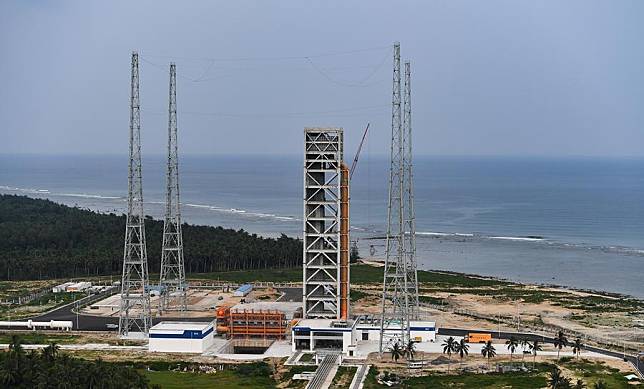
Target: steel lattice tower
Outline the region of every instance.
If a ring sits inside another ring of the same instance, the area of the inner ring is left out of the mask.
[[[403,239],[405,240],[404,247],[406,260],[407,274],[407,289],[409,293],[409,316],[410,320],[419,320],[419,308],[416,257],[416,235],[413,183],[412,142],[411,99],[411,77],[410,62],[405,60],[404,67],[404,85],[403,108],[403,132],[404,154],[403,162],[404,166],[404,204],[405,214]]]
[[[170,67],[169,102],[168,147],[166,201],[163,236],[163,241],[160,272],[160,286],[162,290],[159,306],[160,312],[169,309],[171,300],[176,298],[176,309],[186,311],[186,288],[180,208],[177,130],[176,76],[176,66],[172,63]]]
[[[406,236],[412,231],[405,230],[414,223],[413,208],[405,204],[413,202],[413,193],[411,189],[411,161],[406,155],[411,149],[411,143],[405,140],[408,136],[406,132],[411,131],[410,108],[408,103],[405,108],[410,110],[405,115],[406,125],[404,129],[401,117],[401,85],[400,44],[395,42],[394,49],[391,146],[390,154],[391,160],[389,182],[388,223],[386,245],[386,257],[384,271],[380,336],[380,349],[381,353],[393,343],[398,342],[405,346],[409,339],[409,322],[417,313],[417,295],[411,291],[417,289],[415,276],[410,280],[410,273],[416,274],[415,265],[409,263],[410,253],[413,258],[414,246],[406,247],[415,243],[414,238]],[[410,91],[406,82],[406,94]],[[405,101],[410,103],[407,95]]]
[[[128,196],[128,210],[126,222],[123,269],[121,285],[121,300],[119,326],[119,335],[126,338],[131,332],[140,332],[147,335],[151,325],[150,300],[148,285],[148,269],[143,206],[141,156],[140,125],[139,74],[139,60],[137,51],[132,53],[131,78],[129,161]]]
[[[341,173],[343,157],[343,130],[339,128],[306,128],[304,132],[305,138],[304,172],[303,263],[303,318],[317,318],[340,319],[340,211]]]

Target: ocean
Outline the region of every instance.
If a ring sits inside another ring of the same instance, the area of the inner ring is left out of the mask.
[[[542,283],[622,293],[644,298],[644,159],[573,158],[439,157],[416,157],[414,161],[418,264],[420,269],[437,269],[499,277],[516,281]],[[302,237],[302,159],[297,156],[254,156],[180,156],[180,176],[183,220],[195,224],[219,225],[268,236],[288,235]],[[64,156],[0,155],[0,193],[17,194],[50,199],[60,203],[103,212],[124,213],[127,187],[127,156]],[[384,235],[386,230],[388,159],[364,154],[351,183],[351,215],[352,239],[357,239],[361,255],[382,258],[384,254]],[[164,156],[145,156],[143,163],[145,212],[156,218],[162,218],[165,184]]]

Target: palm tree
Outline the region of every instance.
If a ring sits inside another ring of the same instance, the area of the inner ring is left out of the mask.
[[[413,359],[416,351],[415,347],[415,343],[413,340],[409,340],[406,347],[404,351],[407,358],[408,359]]]
[[[9,350],[16,354],[20,355],[23,354],[22,342],[22,338],[18,335],[14,334],[11,337],[11,341],[9,345]]]
[[[506,342],[507,349],[511,352],[511,362],[514,353],[519,345],[519,343],[517,339],[513,336],[511,336]]]
[[[561,358],[560,357],[560,352],[562,348],[567,346],[568,342],[567,338],[563,332],[564,331],[558,331],[557,335],[554,340],[553,343],[554,345],[557,349],[557,359]]]
[[[47,360],[52,361],[56,358],[61,347],[54,342],[53,342],[45,348],[43,350],[43,355]]]
[[[482,355],[487,358],[488,362],[488,370],[489,368],[490,362],[490,358],[496,356],[496,352],[494,347],[491,341],[487,341],[487,342],[483,347],[481,351]]]
[[[522,363],[524,366],[525,352],[527,348],[528,350],[531,346],[531,345],[530,341],[526,338],[521,338],[520,343],[521,346],[523,351],[522,354]]]
[[[462,366],[463,358],[468,355],[469,351],[469,345],[465,340],[463,337],[455,346],[455,351],[460,357],[461,364]]]
[[[572,345],[573,352],[576,356],[578,360],[581,351],[584,346],[582,343],[580,338],[576,338],[573,344]]]
[[[600,380],[596,382],[593,387],[595,389],[608,389],[608,387],[604,380]]]
[[[554,389],[566,389],[571,387],[571,379],[564,377],[559,369],[555,367],[555,369],[549,374],[548,381],[549,388]]]
[[[530,346],[533,356],[533,370],[535,366],[537,353],[538,351],[542,351],[542,347],[539,342],[538,340],[535,340]]]
[[[401,347],[399,342],[395,342],[389,349],[392,359],[397,363],[399,359],[403,356],[404,352],[403,348]]]
[[[573,389],[586,389],[586,384],[580,379],[578,379],[576,383],[572,388]]]
[[[442,345],[443,347],[443,353],[447,353],[449,358],[448,365],[448,374],[450,370],[451,361],[451,357],[452,353],[457,349],[455,349],[456,345],[456,342],[454,338],[450,336],[447,340],[446,339]]]

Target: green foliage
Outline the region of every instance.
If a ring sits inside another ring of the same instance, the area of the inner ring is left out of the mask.
[[[219,272],[197,274],[193,274],[190,278],[197,279],[220,280],[240,283],[257,281],[290,282],[302,281],[302,268],[290,268],[288,269],[273,269],[251,270],[241,271]]]
[[[270,376],[272,373],[270,368],[267,363],[263,362],[254,362],[250,363],[240,364],[235,371],[237,375],[242,377],[265,376]]]
[[[23,344],[48,344],[54,342],[60,344],[65,344],[74,343],[79,337],[78,335],[66,334],[55,334],[45,333],[38,331],[34,331],[28,333],[20,334],[20,342]],[[0,343],[7,344],[11,342],[15,333],[5,332],[0,334]]]
[[[632,387],[625,378],[623,373],[616,369],[609,367],[602,361],[599,362],[583,359],[578,360],[576,359],[564,362],[562,357],[561,365],[573,372],[584,380],[588,388],[593,388],[600,382],[604,383],[604,388],[618,389],[622,388],[626,389]]]
[[[370,294],[366,293],[356,289],[352,289],[350,292],[350,296],[351,302],[354,302],[359,300],[365,297],[370,296]]]
[[[170,371],[144,371],[142,372],[152,385],[157,385],[164,389],[274,389],[276,386],[275,382],[271,376],[263,376],[241,377],[233,370],[218,371],[214,374]]]
[[[59,278],[113,274],[121,272],[125,215],[104,214],[62,205],[46,200],[10,195],[0,195],[0,229],[3,235],[0,241],[0,275],[7,280]],[[277,239],[260,237],[242,230],[237,231],[220,227],[196,226],[183,224],[183,233],[187,273],[293,267],[301,264],[302,246],[300,241],[283,235]],[[145,222],[149,265],[152,272],[158,271],[159,267],[163,222],[147,217]]]
[[[457,375],[441,375],[433,374],[428,376],[408,378],[404,383],[408,388],[463,388],[472,389],[483,388],[487,389],[500,388],[527,389],[537,389],[546,387],[546,379],[542,373],[533,372],[527,373],[509,373],[501,374],[497,373],[479,374],[465,372],[461,372]]]
[[[396,361],[397,363],[399,359],[404,356],[404,348],[400,345],[401,344],[397,342],[390,346],[388,351],[390,352],[392,360]]]
[[[352,244],[350,251],[350,262],[353,263],[357,262],[358,259],[360,259],[359,251],[357,246],[354,242],[354,244]]]
[[[26,353],[20,344],[19,336],[14,336],[9,347],[9,352],[0,353],[0,387],[7,388],[63,388],[85,388],[89,387],[102,388],[146,388],[150,387],[146,378],[131,368],[119,365],[105,363],[100,360],[92,361],[73,358],[59,352],[59,346],[53,343],[40,352],[33,351]]]

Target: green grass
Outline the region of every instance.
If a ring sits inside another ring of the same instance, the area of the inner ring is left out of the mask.
[[[495,373],[479,374],[471,372],[461,372],[457,374],[449,375],[434,372],[422,377],[414,377],[404,380],[402,387],[417,388],[465,388],[488,389],[497,388],[534,389],[546,387],[549,373],[554,369],[554,365],[547,363],[537,364],[537,371],[525,372]],[[583,359],[579,361],[573,359],[563,358],[557,365],[566,368],[574,373],[572,379],[573,385],[579,377],[590,388],[601,379],[606,383],[608,388],[615,389],[626,389],[634,387],[626,381],[623,373],[616,369],[606,366],[604,362],[595,362]],[[385,387],[378,384],[376,378],[379,372],[372,367],[365,381],[364,389],[380,389]]]
[[[586,359],[566,361],[561,364],[571,370],[588,385],[591,389],[597,381],[602,380],[606,383],[608,388],[620,389],[633,388],[624,377],[625,374],[620,372],[618,369],[608,367],[602,361],[598,362],[592,362]]]
[[[358,368],[353,366],[349,367],[345,366],[340,366],[331,384],[330,389],[341,389],[345,388],[349,386]]]
[[[366,293],[356,289],[354,289],[350,291],[350,296],[351,302],[354,302],[359,300],[365,297],[370,296],[370,294]]]
[[[272,389],[276,387],[276,383],[270,375],[248,374],[243,374],[235,370],[230,370],[218,371],[213,374],[181,372],[171,371],[152,371],[142,370],[141,372],[150,380],[150,384],[155,384],[165,389],[204,389],[208,388],[225,389]]]
[[[202,279],[226,281],[240,283],[257,281],[258,282],[302,282],[302,268],[291,268],[289,269],[267,269],[242,271],[220,272],[191,274],[187,277],[190,279]]]
[[[190,274],[188,278],[195,279],[204,279],[237,282],[265,281],[286,282],[298,282],[302,280],[302,268],[291,268],[289,269],[266,269],[242,271],[221,272]],[[424,282],[434,284],[445,284],[451,286],[457,286],[469,288],[480,287],[488,287],[504,285],[511,285],[511,283],[503,281],[474,277],[455,273],[426,271],[418,271],[419,282]],[[364,264],[353,264],[351,267],[351,282],[360,284],[373,283],[381,283],[383,278],[383,268]]]
[[[534,373],[507,373],[503,374],[497,373],[482,374],[468,373],[461,373],[458,375],[433,375],[422,377],[416,377],[406,380],[405,383],[411,388],[421,387],[434,388],[451,388],[455,387],[462,388],[502,388],[525,389],[537,389],[546,387],[546,379],[544,374],[540,372]]]
[[[21,333],[15,334],[20,337],[22,344],[49,344],[53,342],[60,344],[68,344],[75,343],[79,336],[75,335],[67,334],[46,334],[38,332],[31,332],[29,333]],[[9,333],[0,333],[0,343],[7,344],[11,342],[11,338],[13,334]]]
[[[416,388],[446,388],[489,389],[496,388],[531,389],[537,389],[546,387],[546,373],[552,367],[540,364],[535,372],[496,373],[480,374],[469,372],[462,372],[452,375],[447,375],[443,373],[431,373],[425,376],[409,378],[403,381],[403,387]],[[377,369],[372,367],[369,372],[365,380],[364,389],[380,389],[386,387],[378,384],[376,378],[379,373]],[[405,375],[398,372],[393,372],[401,376]]]

